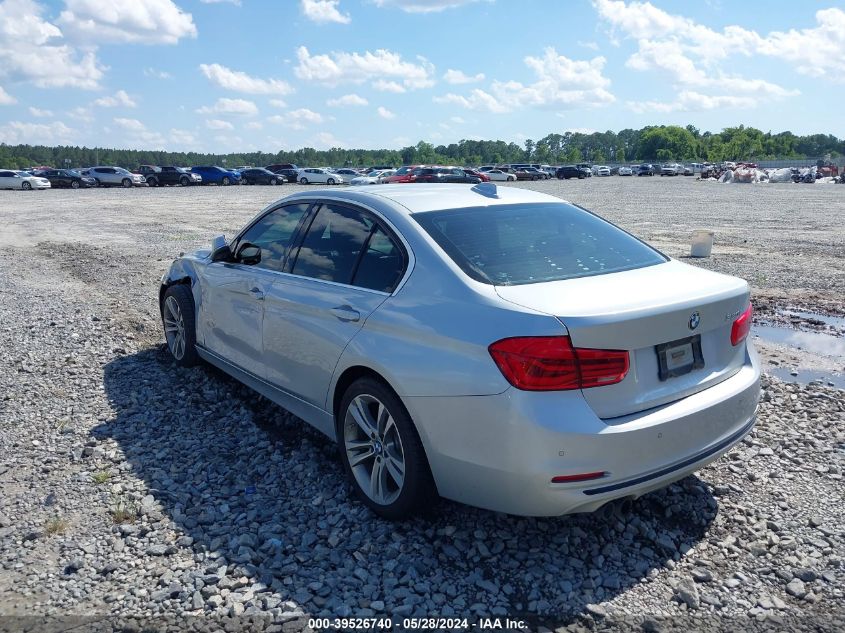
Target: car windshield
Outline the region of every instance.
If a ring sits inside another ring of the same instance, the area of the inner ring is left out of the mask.
[[[438,211],[414,214],[414,218],[470,278],[493,285],[517,285],[585,277],[651,266],[668,261],[663,255],[614,225],[583,209],[564,203],[525,204]]]

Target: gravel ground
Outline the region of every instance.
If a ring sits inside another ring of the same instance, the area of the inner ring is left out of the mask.
[[[0,192],[0,346],[7,351],[0,377],[0,630],[111,630],[116,626],[181,630],[304,629],[309,616],[411,616],[515,617],[525,619],[524,629],[687,631],[692,630],[845,629],[845,522],[841,494],[845,458],[845,392],[820,385],[788,384],[767,375],[757,429],[727,456],[693,476],[632,503],[612,503],[597,513],[544,520],[510,517],[443,501],[425,517],[401,524],[386,524],[351,499],[333,445],[282,410],[212,368],[176,369],[165,354],[156,303],[158,278],[178,252],[204,246],[219,231],[231,234],[267,203],[300,186],[266,187],[19,192]],[[596,178],[526,184],[591,208],[678,258],[688,252],[691,230],[710,227],[718,236],[712,259],[692,262],[749,279],[763,317],[789,306],[836,315],[845,314],[845,231],[841,224],[845,188],[820,185],[727,185],[683,179]],[[779,355],[762,346],[768,363]]]

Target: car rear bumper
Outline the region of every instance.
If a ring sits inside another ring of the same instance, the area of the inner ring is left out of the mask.
[[[405,397],[405,403],[418,426],[440,495],[463,503],[512,514],[532,516],[554,516],[576,512],[591,512],[616,498],[636,498],[686,476],[720,457],[750,432],[754,424],[760,389],[760,370],[755,351],[749,346],[745,364],[736,374],[714,386],[669,404],[613,420],[601,420],[592,412],[580,392],[524,392],[512,388],[499,395],[442,398],[430,397]],[[552,477],[604,471],[604,477],[588,482],[552,484]]]

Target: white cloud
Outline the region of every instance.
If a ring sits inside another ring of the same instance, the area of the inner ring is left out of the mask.
[[[136,107],[136,102],[123,90],[119,90],[112,96],[108,96],[97,99],[93,101],[93,105],[104,107]]]
[[[310,145],[314,146],[315,149],[324,150],[335,148],[345,147],[347,143],[345,143],[330,133],[326,132],[321,132],[310,139]]]
[[[340,97],[327,100],[327,105],[331,107],[350,106],[364,106],[368,105],[368,101],[364,98],[354,93],[352,94],[348,94]]]
[[[379,7],[394,7],[409,13],[431,13],[459,7],[472,4],[481,0],[373,0],[374,4]]]
[[[182,147],[191,146],[195,146],[197,141],[193,133],[185,130],[177,129],[171,129],[169,133],[169,143],[173,146]]]
[[[609,26],[613,37],[618,34],[638,41],[638,51],[630,60],[634,67],[643,70],[655,67],[665,69],[664,65],[658,64],[652,55],[654,49],[673,46],[677,52],[696,59],[691,81],[684,82],[676,76],[679,83],[702,86],[702,77],[710,82],[708,87],[722,87],[729,90],[737,88],[746,79],[734,75],[730,76],[736,83],[732,86],[721,83],[723,74],[721,67],[724,59],[762,55],[787,60],[792,70],[834,82],[845,81],[834,65],[822,63],[794,63],[812,50],[824,51],[825,59],[842,59],[845,55],[845,11],[839,8],[822,9],[815,13],[816,27],[797,30],[793,29],[785,32],[773,31],[765,35],[737,25],[728,25],[719,31],[682,16],[671,14],[646,2],[625,2],[621,0],[592,0],[599,15]],[[771,91],[774,84],[763,82],[745,90],[760,97],[773,96]],[[777,86],[784,94],[797,94]],[[764,83],[763,92],[757,91]]]
[[[124,129],[128,131],[138,132],[146,130],[145,126],[142,122],[137,119],[127,118],[122,118],[118,117],[113,119],[115,124]]]
[[[53,117],[53,111],[45,109],[40,109],[35,107],[29,106],[28,110],[31,115],[37,117]]]
[[[306,47],[302,46],[297,49],[298,64],[294,71],[298,78],[334,86],[343,83],[360,83],[380,80],[400,82],[404,88],[413,89],[429,87],[434,84],[433,76],[434,66],[423,57],[417,57],[417,63],[403,60],[400,54],[384,49],[379,49],[374,52],[332,52],[328,54],[311,55]]]
[[[200,114],[224,114],[255,115],[258,113],[258,109],[254,102],[242,99],[219,98],[213,106],[203,106],[195,111]]]
[[[110,0],[106,3],[96,0],[65,0],[66,9],[61,12],[57,22],[65,31],[68,37],[92,45],[108,42],[118,43],[175,44],[181,39],[187,37],[194,38],[198,35],[191,14],[183,11],[170,0],[146,0],[142,2],[135,0]]]
[[[284,115],[275,115],[268,118],[269,122],[282,124],[293,129],[300,130],[309,125],[321,124],[325,121],[325,117],[321,114],[306,108],[302,108],[285,113]]]
[[[0,105],[10,105],[16,103],[17,101],[16,99],[5,91],[1,85],[0,87]]]
[[[68,116],[75,119],[86,122],[91,122],[94,118],[91,112],[90,108],[80,106],[73,109],[67,112]]]
[[[280,99],[270,99],[269,102],[270,106],[282,108],[287,107],[287,103],[284,100]]]
[[[29,144],[36,144],[55,145],[69,143],[75,138],[76,132],[61,122],[55,122],[48,124],[42,124],[16,121],[12,121],[6,124],[0,125],[0,141],[11,145],[24,143]]]
[[[301,0],[300,4],[302,13],[310,20],[317,23],[337,23],[346,24],[351,21],[349,14],[344,14],[339,11],[339,0]]]
[[[380,117],[386,119],[393,119],[397,116],[393,112],[382,106],[377,107],[377,112]]]
[[[378,91],[395,93],[399,94],[407,92],[406,90],[402,85],[395,81],[389,81],[381,79],[377,79],[376,81],[372,82],[371,86]]]
[[[148,67],[144,69],[143,74],[148,77],[152,77],[162,79],[169,79],[173,77],[168,71],[163,71]]]
[[[64,42],[62,31],[55,25],[43,18],[44,8],[33,0],[6,0],[0,3],[0,79],[6,78],[19,81],[28,81],[41,88],[68,87],[96,89],[103,74],[93,50],[80,51]]]
[[[448,69],[443,77],[446,82],[450,84],[463,84],[474,83],[482,81],[486,78],[483,72],[472,76],[467,75],[459,70]]]
[[[517,81],[494,81],[489,90],[473,89],[467,96],[451,93],[434,98],[435,102],[456,104],[472,110],[485,110],[495,113],[504,113],[531,106],[562,110],[606,105],[615,101],[615,97],[607,90],[611,82],[602,74],[606,61],[604,57],[597,57],[587,61],[573,60],[558,54],[554,47],[545,48],[543,57],[524,57],[524,64],[535,73],[537,81],[527,85]]]
[[[466,122],[465,121],[462,117],[458,116],[452,116],[449,120],[456,124],[463,124]]]
[[[231,4],[237,6],[241,6],[241,0],[199,0],[205,4],[221,4],[226,3]]]
[[[258,130],[262,129],[263,128],[263,124],[261,122],[257,121],[250,121],[252,122],[247,122],[244,127],[247,129]]]
[[[263,79],[253,77],[243,72],[230,69],[217,63],[199,65],[200,70],[212,83],[224,89],[251,94],[270,94],[285,95],[293,92],[293,88],[285,81],[278,79]]]
[[[626,101],[627,108],[638,113],[652,112],[701,111],[729,108],[748,108],[756,105],[756,100],[752,97],[745,96],[723,95],[712,96],[690,91],[682,91],[676,100],[669,102],[647,101]]]
[[[224,120],[216,119],[208,119],[204,122],[209,129],[220,130],[226,129],[229,130],[234,129],[234,126],[229,122]]]

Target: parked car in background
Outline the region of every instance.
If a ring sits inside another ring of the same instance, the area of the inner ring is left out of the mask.
[[[690,166],[684,166],[683,169],[683,175],[686,176],[692,176],[696,173],[695,172],[694,168]]]
[[[487,182],[491,179],[484,173],[471,168],[464,167],[463,170],[466,175],[475,177],[479,178],[483,182]]]
[[[495,166],[488,165],[477,167],[477,171],[484,173],[490,171],[490,170],[499,169]]]
[[[265,169],[285,178],[287,182],[292,183],[298,182],[298,168],[294,168],[275,166],[269,166]]]
[[[141,165],[137,171],[145,177],[148,185],[152,187],[169,185],[174,186],[184,186],[202,184],[202,178],[200,174],[191,172],[180,167],[172,166],[165,166]]]
[[[105,187],[110,186],[120,186],[127,188],[143,186],[147,186],[145,177],[139,174],[134,174],[123,168],[110,166],[98,166],[87,169],[87,174],[96,180],[97,185]]]
[[[559,179],[567,179],[574,178],[583,179],[591,176],[592,172],[588,168],[580,167],[573,165],[564,165],[557,169],[556,176]]]
[[[48,179],[53,188],[62,188],[66,187],[75,189],[84,188],[95,187],[97,183],[93,178],[86,176],[75,170],[65,169],[49,169],[40,171],[36,175]]]
[[[157,294],[167,348],[175,364],[184,368],[205,360],[290,411],[335,442],[351,488],[371,511],[394,520],[429,509],[437,496],[512,515],[548,516],[595,511],[614,499],[635,499],[698,471],[742,441],[754,427],[760,392],[760,361],[749,338],[752,313],[747,282],[669,258],[601,217],[546,194],[488,183],[473,187],[424,185],[335,192],[328,201],[322,192],[300,192],[269,205],[230,241],[216,237],[210,249],[180,256],[163,276]],[[174,371],[173,382],[190,399],[192,385]]]
[[[633,171],[632,167],[626,166],[623,165],[618,168],[618,172],[617,172],[619,176],[631,176],[633,175]]]
[[[491,169],[483,173],[488,177],[489,181],[495,181],[512,182],[517,180],[516,175],[499,169]]]
[[[243,184],[252,185],[283,185],[286,180],[284,176],[272,172],[264,168],[249,168],[241,171],[240,173]]]
[[[337,174],[344,176],[346,181],[350,181],[354,178],[358,177],[362,175],[362,173],[354,169],[348,168],[340,168],[331,170]]]
[[[14,170],[0,170],[0,189],[17,189],[22,190],[45,189],[51,188],[51,183],[47,178],[30,174],[31,173]]]
[[[200,175],[202,179],[202,184],[213,184],[227,186],[234,184],[240,184],[241,180],[241,176],[239,172],[222,168],[222,167],[210,165],[201,166],[191,166],[191,172]]]
[[[536,179],[541,179],[545,180],[550,178],[549,174],[533,166],[529,166],[520,169],[533,175],[535,174],[540,177]]]
[[[295,164],[291,164],[286,163],[282,164],[272,164],[265,167],[267,169],[275,173],[279,173],[280,170],[291,170],[298,171],[300,168]]]
[[[481,182],[480,177],[467,175],[462,168],[454,167],[425,167],[414,170],[412,183],[449,183],[453,184],[462,183],[477,184]]]
[[[638,165],[637,176],[655,176],[655,167],[651,164],[646,163]]]
[[[344,176],[330,171],[323,168],[302,168],[298,170],[298,182],[303,185],[308,184],[329,184],[327,185],[342,184],[347,182]]]
[[[386,183],[391,184],[405,183],[410,182],[413,178],[413,173],[415,169],[425,166],[423,165],[407,165],[399,168],[396,171],[392,176],[388,177]]]
[[[611,176],[611,171],[609,166],[603,165],[592,166],[592,171],[594,175],[599,176]]]
[[[360,175],[354,178],[350,182],[351,185],[366,185],[381,184],[385,182],[387,178],[395,173],[391,168],[386,170],[373,170],[365,175]]]
[[[679,164],[675,163],[671,163],[667,164],[663,164],[660,169],[660,176],[675,176],[683,174],[683,166]]]

